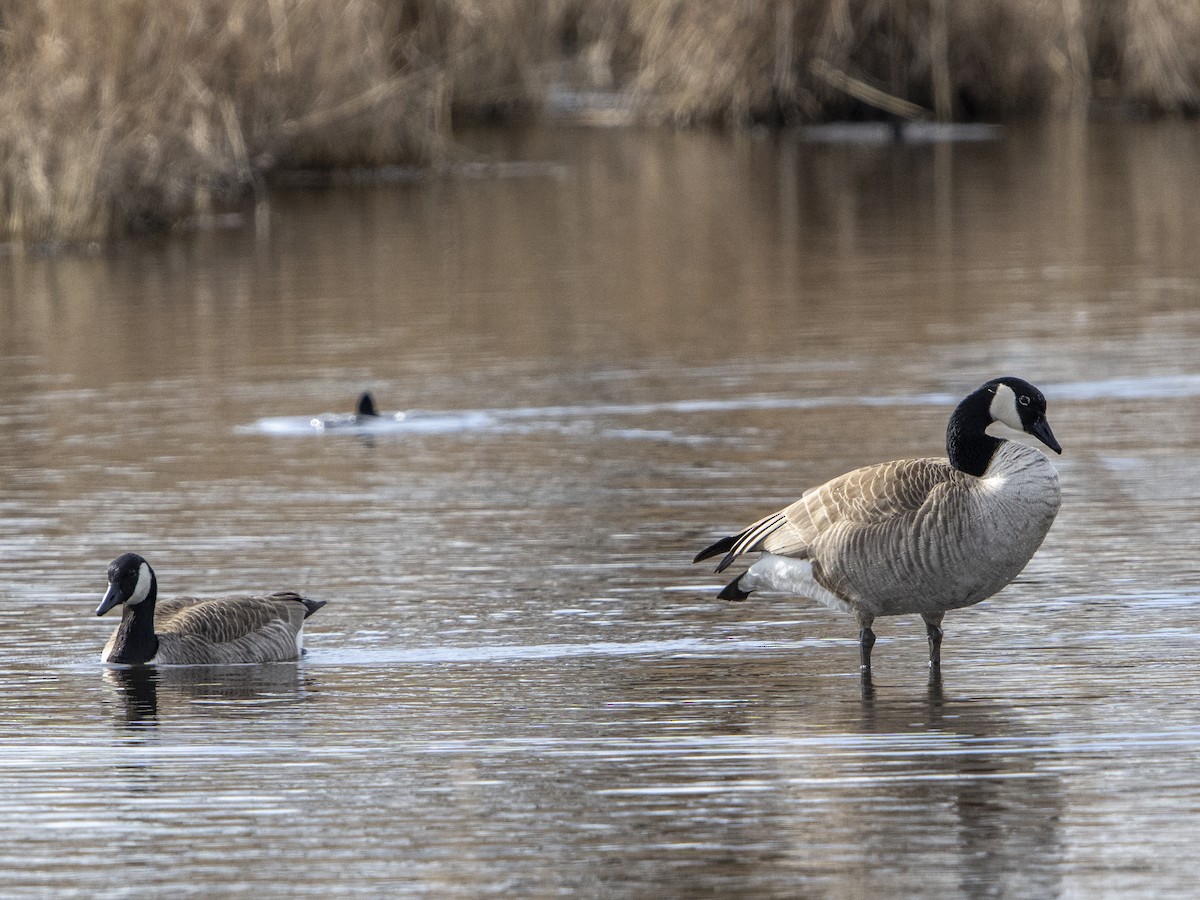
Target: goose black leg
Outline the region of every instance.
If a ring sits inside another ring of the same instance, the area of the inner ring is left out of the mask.
[[[922,616],[925,622],[929,646],[929,664],[931,669],[940,669],[940,652],[943,635],[943,631],[940,625],[943,618],[942,614],[927,614]]]
[[[876,637],[869,625],[864,625],[861,629],[859,634],[860,646],[860,668],[862,672],[869,677],[871,669],[871,651],[876,641]]]

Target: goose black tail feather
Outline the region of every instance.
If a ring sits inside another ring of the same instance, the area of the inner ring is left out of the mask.
[[[327,601],[319,600],[315,600],[307,598],[301,598],[306,608],[306,610],[304,618],[306,619],[322,607],[326,605]]]
[[[751,592],[742,590],[739,586],[739,582],[745,573],[743,573],[736,578],[722,589],[718,596],[719,599],[734,601],[740,601],[746,599]]]
[[[696,555],[692,563],[696,563],[714,556],[728,553],[732,548],[740,535],[733,535],[722,538]]]

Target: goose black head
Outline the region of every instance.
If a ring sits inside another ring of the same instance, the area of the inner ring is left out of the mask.
[[[1027,381],[1011,376],[1005,376],[988,382],[981,388],[993,394],[989,404],[989,412],[993,421],[998,421],[1014,429],[1031,435],[1056,453],[1061,454],[1062,449],[1052,432],[1046,418],[1046,401],[1041,391]]]
[[[115,606],[122,604],[131,607],[141,603],[155,591],[155,575],[147,562],[139,554],[127,553],[114,560],[108,570],[108,588],[96,612],[97,617],[103,615]]]
[[[374,417],[379,415],[376,409],[372,395],[368,392],[364,392],[359,399],[356,410],[357,415],[362,416],[370,416]]]
[[[951,416],[947,428],[947,452],[951,465],[963,472],[979,477],[987,471],[995,454],[1006,443],[1002,437],[994,436],[987,429],[998,421],[1011,428],[1032,435],[1056,453],[1061,453],[1061,447],[1055,438],[1046,419],[1046,400],[1036,387],[1020,378],[1007,376],[990,380],[971,393],[960,403]]]

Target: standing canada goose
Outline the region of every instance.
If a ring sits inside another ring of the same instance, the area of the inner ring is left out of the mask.
[[[1046,401],[1038,388],[1014,376],[989,381],[967,396],[950,416],[946,440],[948,457],[899,460],[857,469],[805,492],[800,500],[698,553],[694,563],[724,553],[716,572],[724,571],[741,553],[763,551],[757,560],[718,594],[721,599],[741,600],[757,589],[771,589],[813,598],[830,608],[854,614],[859,625],[861,669],[868,673],[875,635],[870,627],[876,617],[920,613],[926,625],[932,667],[939,667],[944,612],[980,603],[1015,579],[1039,547],[1060,508],[1058,474],[1045,455],[1032,447],[986,433],[994,421],[1032,435],[1056,453],[1062,452],[1045,417]]]
[[[108,570],[108,589],[95,614],[100,617],[118,604],[125,604],[121,621],[103,650],[101,662],[124,664],[204,665],[285,661],[297,659],[302,652],[303,621],[326,603],[287,591],[261,596],[233,596],[208,599],[182,597],[157,604],[157,630],[156,625],[157,579],[147,560],[131,552],[114,559]]]

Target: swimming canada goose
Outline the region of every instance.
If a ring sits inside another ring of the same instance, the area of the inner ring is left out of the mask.
[[[304,620],[324,605],[326,601],[312,600],[289,591],[260,596],[233,596],[208,599],[184,597],[157,603],[157,579],[147,560],[131,552],[114,559],[108,570],[108,589],[95,614],[100,617],[117,605],[124,604],[122,619],[103,650],[101,662],[127,664],[203,665],[284,661],[297,659],[302,652],[302,632]]]
[[[859,624],[861,669],[868,673],[875,635],[870,627],[876,617],[920,613],[926,625],[931,667],[939,667],[944,612],[980,603],[1013,580],[1039,548],[1059,509],[1060,492],[1056,470],[1040,450],[986,433],[994,421],[1032,435],[1056,453],[1062,453],[1045,417],[1046,405],[1042,392],[1021,378],[1003,377],[989,381],[967,396],[950,415],[946,440],[948,457],[899,460],[857,469],[805,492],[801,499],[732,536],[724,537],[695,556],[694,563],[724,553],[716,572],[721,572],[743,553],[763,551],[756,561],[718,594],[721,599],[741,600],[757,589],[777,590],[813,598],[830,608],[854,614]]]

